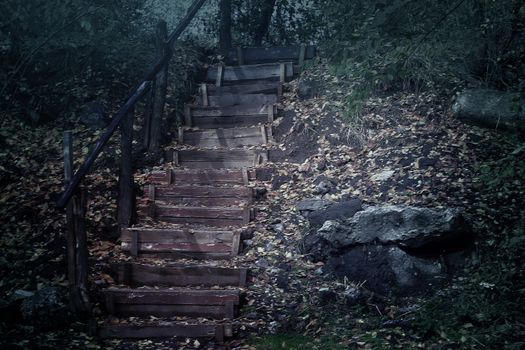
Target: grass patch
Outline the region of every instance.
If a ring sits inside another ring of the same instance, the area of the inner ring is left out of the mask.
[[[296,334],[280,334],[276,335],[267,335],[252,339],[251,344],[253,346],[258,350],[271,350],[275,349],[288,350],[333,350],[346,349],[346,347],[339,343],[336,339],[324,337],[318,338],[314,338]]]

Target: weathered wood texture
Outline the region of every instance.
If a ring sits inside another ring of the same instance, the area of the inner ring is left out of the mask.
[[[244,64],[253,64],[280,61],[292,61],[299,64],[301,51],[301,46],[296,46],[294,47],[282,47],[260,48],[242,48],[242,57],[244,61]],[[227,50],[223,51],[223,56],[224,54],[226,64],[230,64],[234,65],[239,64],[239,56],[237,48]],[[313,59],[316,55],[316,47],[310,45],[305,47],[305,54],[304,59]]]
[[[234,148],[244,146],[264,145],[273,140],[272,128],[264,125],[259,126],[244,128],[216,129],[204,130],[190,130],[186,131],[183,129],[179,129],[179,142],[189,145],[201,147],[219,147]]]
[[[121,125],[121,156],[119,180],[118,214],[117,215],[119,227],[127,227],[131,226],[133,219],[135,197],[134,192],[133,165],[133,124],[134,114],[131,110],[127,117],[123,121]]]
[[[172,169],[167,169],[166,171],[160,172],[154,172],[149,175],[147,181],[152,184],[165,185],[172,185],[170,184],[183,185],[187,184],[196,185],[248,185],[248,181],[256,181],[256,171],[252,169],[225,169],[215,170],[211,169],[207,170],[194,170]]]
[[[222,78],[223,84],[231,84],[239,81],[256,80],[263,80],[284,81],[281,78],[281,64],[277,63],[269,63],[265,64],[253,65],[251,66],[223,67]],[[209,82],[217,82],[220,70],[218,67],[209,67],[207,73],[206,80]],[[294,70],[293,63],[289,62],[287,63],[283,63],[284,67],[284,80],[290,80],[294,74]]]
[[[271,105],[269,106],[261,106],[257,107],[245,106],[219,107],[192,107],[186,109],[186,127],[193,128],[210,129],[244,127],[253,126],[261,124],[265,124],[273,122],[277,112],[276,106]]]
[[[186,337],[192,338],[209,337],[214,337],[218,343],[222,343],[225,336],[230,338],[233,334],[233,328],[231,324],[174,324],[172,325],[114,325],[102,327],[99,331],[98,335],[103,339],[119,338],[120,339],[138,339],[161,338]]]
[[[154,185],[146,186],[144,193],[147,199],[151,201],[159,201],[173,205],[189,205],[200,206],[204,205],[209,206],[233,206],[244,205],[252,203],[253,199],[253,189],[246,187],[235,187],[193,186],[181,186],[159,187]]]
[[[239,248],[238,238],[241,233],[235,231],[194,230],[188,229],[131,229],[121,232],[122,251],[136,252],[136,255],[141,254],[170,254],[184,256],[194,256],[199,258],[208,256],[213,258],[220,257],[225,257],[238,254]]]
[[[158,203],[154,203],[147,206],[138,206],[139,212],[139,218],[153,217],[155,219],[160,221],[178,224],[196,224],[217,227],[241,226],[250,222],[251,215],[249,208],[231,207],[191,207],[163,205]]]
[[[215,85],[207,85],[206,91],[209,96],[220,96],[224,94],[275,94],[279,97],[282,97],[282,84],[279,82],[266,81],[252,81],[246,82],[238,81],[235,85],[223,86],[218,87]]]
[[[178,166],[195,169],[205,169],[240,168],[253,167],[268,162],[268,152],[264,150],[234,149],[236,150],[190,150],[174,151],[173,160],[176,166]]]
[[[238,306],[240,301],[239,291],[233,290],[195,290],[173,289],[122,289],[112,288],[103,292],[106,297],[106,307],[114,314],[124,316],[146,316],[169,317],[179,316],[227,318],[232,319],[234,316],[236,306]]]
[[[130,286],[141,286],[150,285],[176,287],[197,286],[235,286],[244,287],[246,283],[247,269],[241,269],[225,268],[206,266],[157,266],[137,264],[120,264],[113,267],[117,278],[118,283]]]
[[[213,95],[209,96],[204,94],[200,96],[195,100],[198,106],[220,107],[224,107],[240,105],[260,106],[261,107],[267,105],[272,105],[279,102],[278,94],[263,94],[261,93],[245,94],[224,93],[219,95]]]

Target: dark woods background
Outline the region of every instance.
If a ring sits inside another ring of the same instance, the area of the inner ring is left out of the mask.
[[[342,74],[358,74],[375,88],[421,89],[458,79],[463,83],[482,85],[503,89],[523,90],[524,33],[523,24],[525,9],[519,0],[484,1],[478,0],[413,1],[408,0],[354,1],[319,0],[239,0],[223,1],[211,0],[188,35],[197,36],[199,44],[216,47],[220,19],[218,2],[232,10],[232,45],[283,45],[301,42],[320,43]],[[2,105],[7,108],[20,103],[24,110],[16,110],[17,115],[32,114],[34,119],[63,117],[73,112],[75,103],[95,97],[98,88],[106,86],[108,79],[143,71],[152,60],[152,33],[156,21],[163,17],[173,26],[190,2],[181,1],[174,5],[152,0],[114,1],[89,1],[81,0],[59,1],[16,1],[4,0],[0,17],[0,32]],[[127,84],[128,79],[112,82],[117,85]],[[59,94],[66,86],[69,94]],[[55,96],[51,102],[45,99],[51,94]],[[84,86],[89,86],[91,90],[86,94]]]

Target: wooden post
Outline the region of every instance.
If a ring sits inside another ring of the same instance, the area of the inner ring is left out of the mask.
[[[78,296],[79,305],[78,310],[83,313],[90,313],[91,309],[88,292],[88,258],[87,235],[85,224],[85,217],[87,209],[87,197],[85,192],[80,189],[79,194],[74,196],[72,201],[75,220],[75,226],[77,247],[76,252],[76,292]]]
[[[90,306],[87,283],[88,279],[88,257],[87,238],[85,224],[86,202],[86,198],[84,194],[77,191],[68,203],[66,211],[67,225],[67,260],[68,280],[70,291],[71,304],[75,312],[86,313],[90,312]],[[71,130],[64,132],[64,161],[65,185],[68,186],[73,176],[73,139]]]
[[[151,139],[151,124],[153,109],[154,89],[152,84],[149,91],[146,95],[146,100],[144,114],[144,118],[142,134],[143,139],[142,142],[142,146],[144,150],[148,150],[150,145]]]
[[[167,60],[164,66],[157,75],[155,79],[153,96],[153,106],[150,130],[149,151],[155,151],[160,148],[163,125],[164,109],[166,100],[168,73],[168,64]],[[167,35],[167,24],[165,21],[161,21],[157,26],[156,35],[156,54],[159,59],[165,56],[168,49],[166,45]]]
[[[118,216],[117,214],[119,227],[131,227],[133,217],[134,195],[134,184],[132,166],[132,152],[133,130],[133,110],[123,121],[121,125],[121,159],[119,181]]]
[[[67,270],[69,287],[71,292],[71,296],[73,296],[76,283],[76,242],[74,220],[73,204],[71,200],[66,207],[67,233]],[[73,139],[71,131],[65,131],[63,137],[64,166],[65,186],[67,188],[73,176]]]

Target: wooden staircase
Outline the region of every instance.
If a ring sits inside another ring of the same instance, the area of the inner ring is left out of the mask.
[[[115,318],[137,317],[144,319],[143,323],[116,322],[104,324],[99,333],[102,338],[129,338],[214,337],[219,344],[234,333],[233,321],[242,303],[242,290],[247,284],[247,268],[217,267],[217,259],[231,259],[239,254],[242,229],[256,218],[254,185],[258,179],[257,169],[270,161],[268,151],[273,142],[272,123],[278,115],[277,106],[282,97],[283,83],[292,79],[298,70],[297,64],[313,56],[312,48],[251,49],[235,50],[226,54],[226,62],[243,65],[210,67],[193,105],[187,105],[185,112],[185,125],[178,130],[177,141],[169,153],[171,164],[166,171],[152,173],[144,190],[144,197],[137,199],[138,225],[121,231],[121,248],[133,258],[131,262],[123,262],[112,266],[116,284],[103,291],[107,312]],[[164,319],[158,323],[147,321],[151,316]],[[273,60],[267,55],[270,51],[276,56]],[[213,265],[206,261],[213,259]]]

